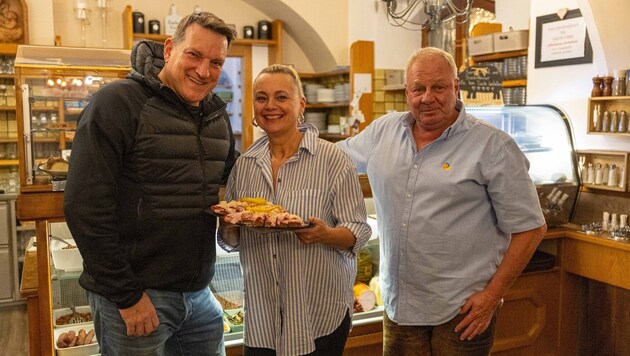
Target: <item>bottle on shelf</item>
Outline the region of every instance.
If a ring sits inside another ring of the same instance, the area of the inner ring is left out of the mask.
[[[45,113],[41,113],[39,119],[39,129],[44,131],[48,123],[48,118],[47,118]],[[46,137],[48,134],[45,132],[43,132],[41,136]]]
[[[626,93],[626,87],[627,83],[626,82],[627,70],[623,69],[613,70],[614,75],[614,79],[612,85],[612,96],[624,96]]]

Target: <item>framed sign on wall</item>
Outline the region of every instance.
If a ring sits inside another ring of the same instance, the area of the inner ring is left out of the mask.
[[[559,13],[542,16],[536,18],[536,38],[535,61],[535,68],[559,66],[588,63],[592,63],[593,57],[593,53],[585,22],[579,9],[572,10],[562,9],[557,12]]]

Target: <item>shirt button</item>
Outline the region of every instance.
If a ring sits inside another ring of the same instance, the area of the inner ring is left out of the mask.
[[[402,226],[405,227],[407,226],[406,223],[403,223]]]
[[[415,163],[414,168],[418,168],[418,165],[416,164]]]
[[[407,197],[411,197],[411,194],[407,194]]]

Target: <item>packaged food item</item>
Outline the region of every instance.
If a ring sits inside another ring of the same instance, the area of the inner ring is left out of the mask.
[[[370,250],[366,247],[362,248],[357,255],[357,275],[356,280],[366,284],[370,282],[373,273],[372,266],[372,254]]]

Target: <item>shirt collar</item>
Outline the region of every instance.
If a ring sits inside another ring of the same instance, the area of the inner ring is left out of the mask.
[[[305,123],[298,126],[298,130],[304,133],[304,136],[300,143],[298,154],[302,151],[306,152],[312,155],[315,155],[317,151],[317,141],[319,136],[319,132],[317,128],[311,124]],[[243,155],[243,157],[261,159],[269,154],[269,141],[267,136],[265,135],[254,142],[250,147]]]

